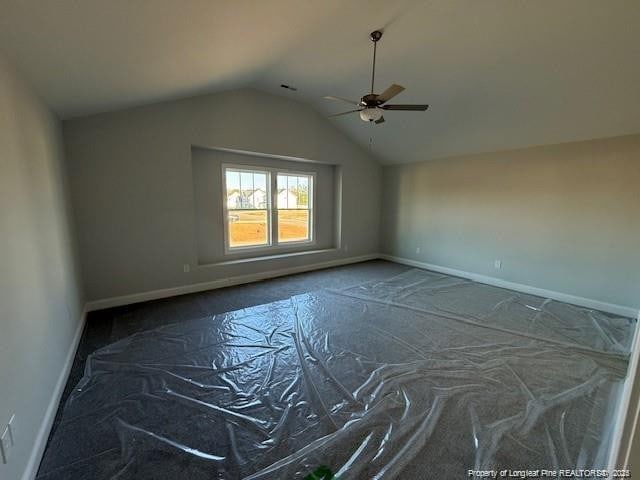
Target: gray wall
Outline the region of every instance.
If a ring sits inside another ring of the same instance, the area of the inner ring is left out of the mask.
[[[635,308],[640,306],[640,134],[608,139],[563,144],[496,153],[482,154],[388,167],[383,172],[382,248],[385,253],[456,269],[500,278],[510,281]],[[494,259],[502,260],[502,270],[494,269]]]
[[[64,138],[87,297],[93,300],[218,279],[231,276],[283,268],[378,252],[379,246],[380,166],[364,151],[335,129],[327,120],[305,105],[285,98],[247,89],[197,97],[71,120],[64,122]],[[319,162],[339,165],[342,175],[342,250],[253,263],[198,267],[194,192],[191,153],[192,146],[226,148],[308,159]],[[182,273],[186,262],[192,266],[190,273]]]
[[[290,246],[286,248],[278,247],[278,253],[288,253],[312,249],[325,249],[337,247],[335,235],[336,231],[334,209],[334,191],[337,178],[334,166],[312,162],[295,162],[257,156],[240,154],[201,148],[192,148],[192,155],[197,251],[198,264],[204,265],[230,260],[255,256],[257,253],[244,253],[224,254],[223,200],[222,185],[222,163],[272,168],[316,174],[313,189],[314,202],[313,209],[316,220],[316,227],[313,246]]]
[[[0,465],[0,479],[20,479],[34,448],[34,444],[81,319],[82,296],[77,279],[61,163],[61,139],[58,121],[31,92],[4,59],[0,58],[0,396],[0,427],[5,425],[15,413],[15,438],[17,443],[7,465]]]

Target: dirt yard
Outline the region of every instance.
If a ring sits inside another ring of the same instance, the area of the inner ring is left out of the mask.
[[[267,232],[266,211],[251,211],[243,212],[236,210],[229,213],[229,217],[235,220],[229,223],[230,247],[256,245],[263,245],[268,243]],[[308,236],[308,211],[304,210],[279,210],[278,242],[307,240]]]

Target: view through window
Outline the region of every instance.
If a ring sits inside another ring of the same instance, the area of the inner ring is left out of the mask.
[[[257,248],[308,242],[313,240],[313,188],[314,174],[309,174],[282,172],[271,169],[262,169],[251,167],[224,167],[226,224],[226,250]],[[272,198],[276,205],[272,210]]]
[[[308,175],[279,174],[277,179],[278,237],[278,242],[292,242],[307,241],[311,239],[310,185],[312,184],[312,177]]]
[[[225,173],[226,183],[226,198],[228,230],[228,246],[232,248],[254,246],[265,246],[270,244],[270,234],[269,230],[270,218],[270,177],[269,172],[261,171],[226,169]]]

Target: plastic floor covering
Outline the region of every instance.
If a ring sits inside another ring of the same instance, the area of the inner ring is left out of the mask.
[[[468,469],[604,468],[613,416],[626,371],[635,321],[444,275],[413,269],[386,281],[368,283],[339,291],[323,290],[264,305],[172,325],[133,335],[93,353],[87,363],[84,377],[66,403],[61,423],[52,439],[40,469],[39,480],[68,479],[302,479],[322,465],[341,479],[434,479],[467,478]]]

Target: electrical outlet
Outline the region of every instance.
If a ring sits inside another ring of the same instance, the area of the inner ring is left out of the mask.
[[[344,247],[344,251],[347,252],[349,251],[349,247],[348,244],[345,244]]]
[[[185,273],[189,273],[190,271],[190,265],[188,264],[184,264],[183,267],[183,272]]]
[[[416,254],[420,254],[421,253],[421,249],[422,248],[418,247],[416,249]]]
[[[502,264],[501,260],[496,259],[494,262],[494,268],[497,269],[501,269],[502,265]]]

